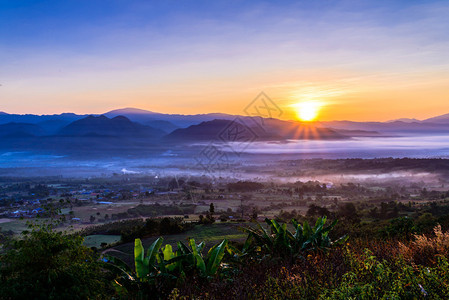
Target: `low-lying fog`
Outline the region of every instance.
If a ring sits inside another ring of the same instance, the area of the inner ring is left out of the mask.
[[[304,154],[309,154],[314,157],[319,157],[326,158],[330,156],[337,158],[350,158],[354,157],[363,158],[386,157],[412,157],[416,158],[439,157],[449,157],[449,136],[418,136],[409,137],[360,137],[349,140],[336,140],[332,141],[326,140],[293,140],[286,143],[255,142],[248,145],[245,151],[248,153],[261,154],[293,154],[297,153]],[[230,147],[238,147],[238,143],[230,143]]]
[[[114,173],[135,174],[154,174],[163,176],[177,174],[210,175],[243,179],[248,178],[277,178],[290,181],[307,179],[294,176],[280,176],[274,166],[278,161],[317,158],[337,159],[342,158],[371,158],[390,157],[399,158],[403,157],[418,158],[449,158],[449,136],[421,136],[417,137],[399,137],[355,138],[351,140],[325,141],[304,140],[281,143],[265,142],[217,144],[213,144],[225,154],[228,161],[225,167],[213,160],[218,154],[205,151],[211,144],[198,144],[187,146],[178,146],[155,153],[138,155],[111,156],[106,154],[102,157],[91,158],[87,155],[74,158],[67,155],[51,155],[44,153],[20,152],[0,152],[0,176],[39,176],[60,175],[66,177],[91,176],[108,176]],[[391,180],[398,177],[402,178],[411,176],[423,179],[432,177],[432,174],[422,173],[417,174],[411,173],[365,174],[369,178],[373,178]],[[349,179],[365,180],[364,174],[356,174],[352,177],[348,174],[341,175],[337,174],[328,180],[334,181],[343,176]],[[208,164],[214,165],[214,168],[207,168]],[[315,176],[308,179],[320,179]],[[265,167],[270,164],[270,171]]]

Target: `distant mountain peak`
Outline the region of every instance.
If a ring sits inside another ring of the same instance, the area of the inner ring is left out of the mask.
[[[435,117],[424,120],[423,122],[440,123],[449,123],[449,114],[446,114],[442,115]]]
[[[398,119],[392,120],[385,122],[388,123],[401,122],[408,123],[412,123],[417,122],[417,123],[421,122],[421,121],[415,118],[402,118]]]
[[[165,133],[160,130],[134,122],[123,116],[117,116],[111,119],[103,115],[98,116],[90,115],[85,118],[75,121],[66,126],[59,132],[61,135],[74,136],[132,136],[161,136]]]
[[[284,141],[290,139],[305,139],[309,140],[314,139],[344,139],[348,137],[329,128],[315,127],[311,125],[295,122],[284,121],[276,119],[266,119],[263,128],[249,119],[241,119],[240,121],[220,119],[216,119],[209,121],[204,121],[199,124],[175,130],[164,138],[167,140],[184,142],[203,141],[207,140],[209,141],[218,140],[224,142],[228,134],[235,135],[235,129],[238,128],[239,134],[239,139],[247,141],[253,141],[257,140],[262,141]]]
[[[0,111],[0,115],[9,115],[7,113]]]
[[[132,108],[128,107],[129,108],[125,108],[113,110],[106,113],[104,114],[107,115],[115,115],[132,114],[158,114],[158,113],[146,110],[136,108]]]
[[[109,118],[104,115],[100,115],[98,116],[94,115],[90,115],[84,118],[79,120],[79,121],[84,120],[109,120]]]
[[[123,121],[131,122],[132,121],[128,118],[124,116],[121,115],[119,116],[114,117],[110,120]]]

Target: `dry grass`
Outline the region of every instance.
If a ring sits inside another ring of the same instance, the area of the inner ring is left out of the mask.
[[[406,245],[400,242],[399,243],[399,250],[401,255],[406,259],[414,263],[419,264],[435,264],[437,256],[448,256],[449,252],[449,232],[442,232],[441,226],[439,225],[434,228],[434,236],[420,235],[414,235],[415,240]]]

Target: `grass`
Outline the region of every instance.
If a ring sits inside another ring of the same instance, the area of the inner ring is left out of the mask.
[[[197,225],[191,230],[185,233],[184,240],[190,237],[206,242],[211,241],[215,241],[225,239],[234,240],[238,240],[245,239],[247,235],[239,230],[239,228],[243,224],[229,223],[214,223],[216,224],[203,225],[205,224]]]
[[[196,225],[193,229],[181,234],[167,235],[163,236],[164,240],[164,244],[171,244],[176,250],[176,242],[181,241],[187,241],[188,238],[194,238],[197,242],[204,241],[206,244],[206,249],[218,241],[225,239],[236,241],[244,241],[248,235],[239,230],[240,227],[246,225],[241,223],[215,223],[213,224],[206,224]],[[130,265],[133,265],[134,242],[126,243],[127,244],[118,245],[106,250],[105,253],[110,252],[110,254],[118,257],[122,259]],[[143,238],[142,242],[145,248],[146,248],[160,236],[153,236],[155,237]]]
[[[126,212],[130,208],[132,208],[140,204],[137,202],[133,203],[125,202],[121,203],[120,202],[112,204],[92,204],[84,206],[77,207],[75,206],[73,207],[74,217],[79,218],[83,221],[88,221],[92,215],[97,219],[103,219],[105,214],[111,215],[122,212]],[[71,210],[69,209],[63,209],[62,212],[66,214]],[[101,213],[98,217],[97,212]]]
[[[28,228],[26,224],[26,223],[28,219],[21,220],[19,219],[8,219],[8,221],[0,223],[0,227],[2,231],[10,231],[10,230],[14,232],[14,234],[20,234],[20,233]]]
[[[120,241],[120,235],[89,235],[84,238],[84,240],[83,245],[87,247],[95,247],[100,248],[102,243],[111,244]]]

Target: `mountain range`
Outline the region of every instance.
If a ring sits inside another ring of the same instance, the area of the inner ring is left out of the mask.
[[[225,142],[236,141],[240,138],[250,140],[269,141],[283,141],[292,139],[303,140],[337,140],[361,137],[399,136],[413,134],[417,135],[442,134],[449,134],[449,114],[439,116],[425,120],[404,119],[387,122],[362,122],[342,121],[320,122],[311,123],[295,121],[288,121],[271,118],[262,118],[215,113],[192,115],[166,114],[131,108],[126,108],[108,112],[102,115],[79,115],[71,113],[65,113],[57,115],[17,115],[0,112],[0,150],[17,150],[50,149],[56,150],[80,149],[102,151],[109,151],[115,148],[118,152],[130,149],[146,149],[167,144],[180,144],[211,141]],[[240,137],[234,133],[240,133]]]

